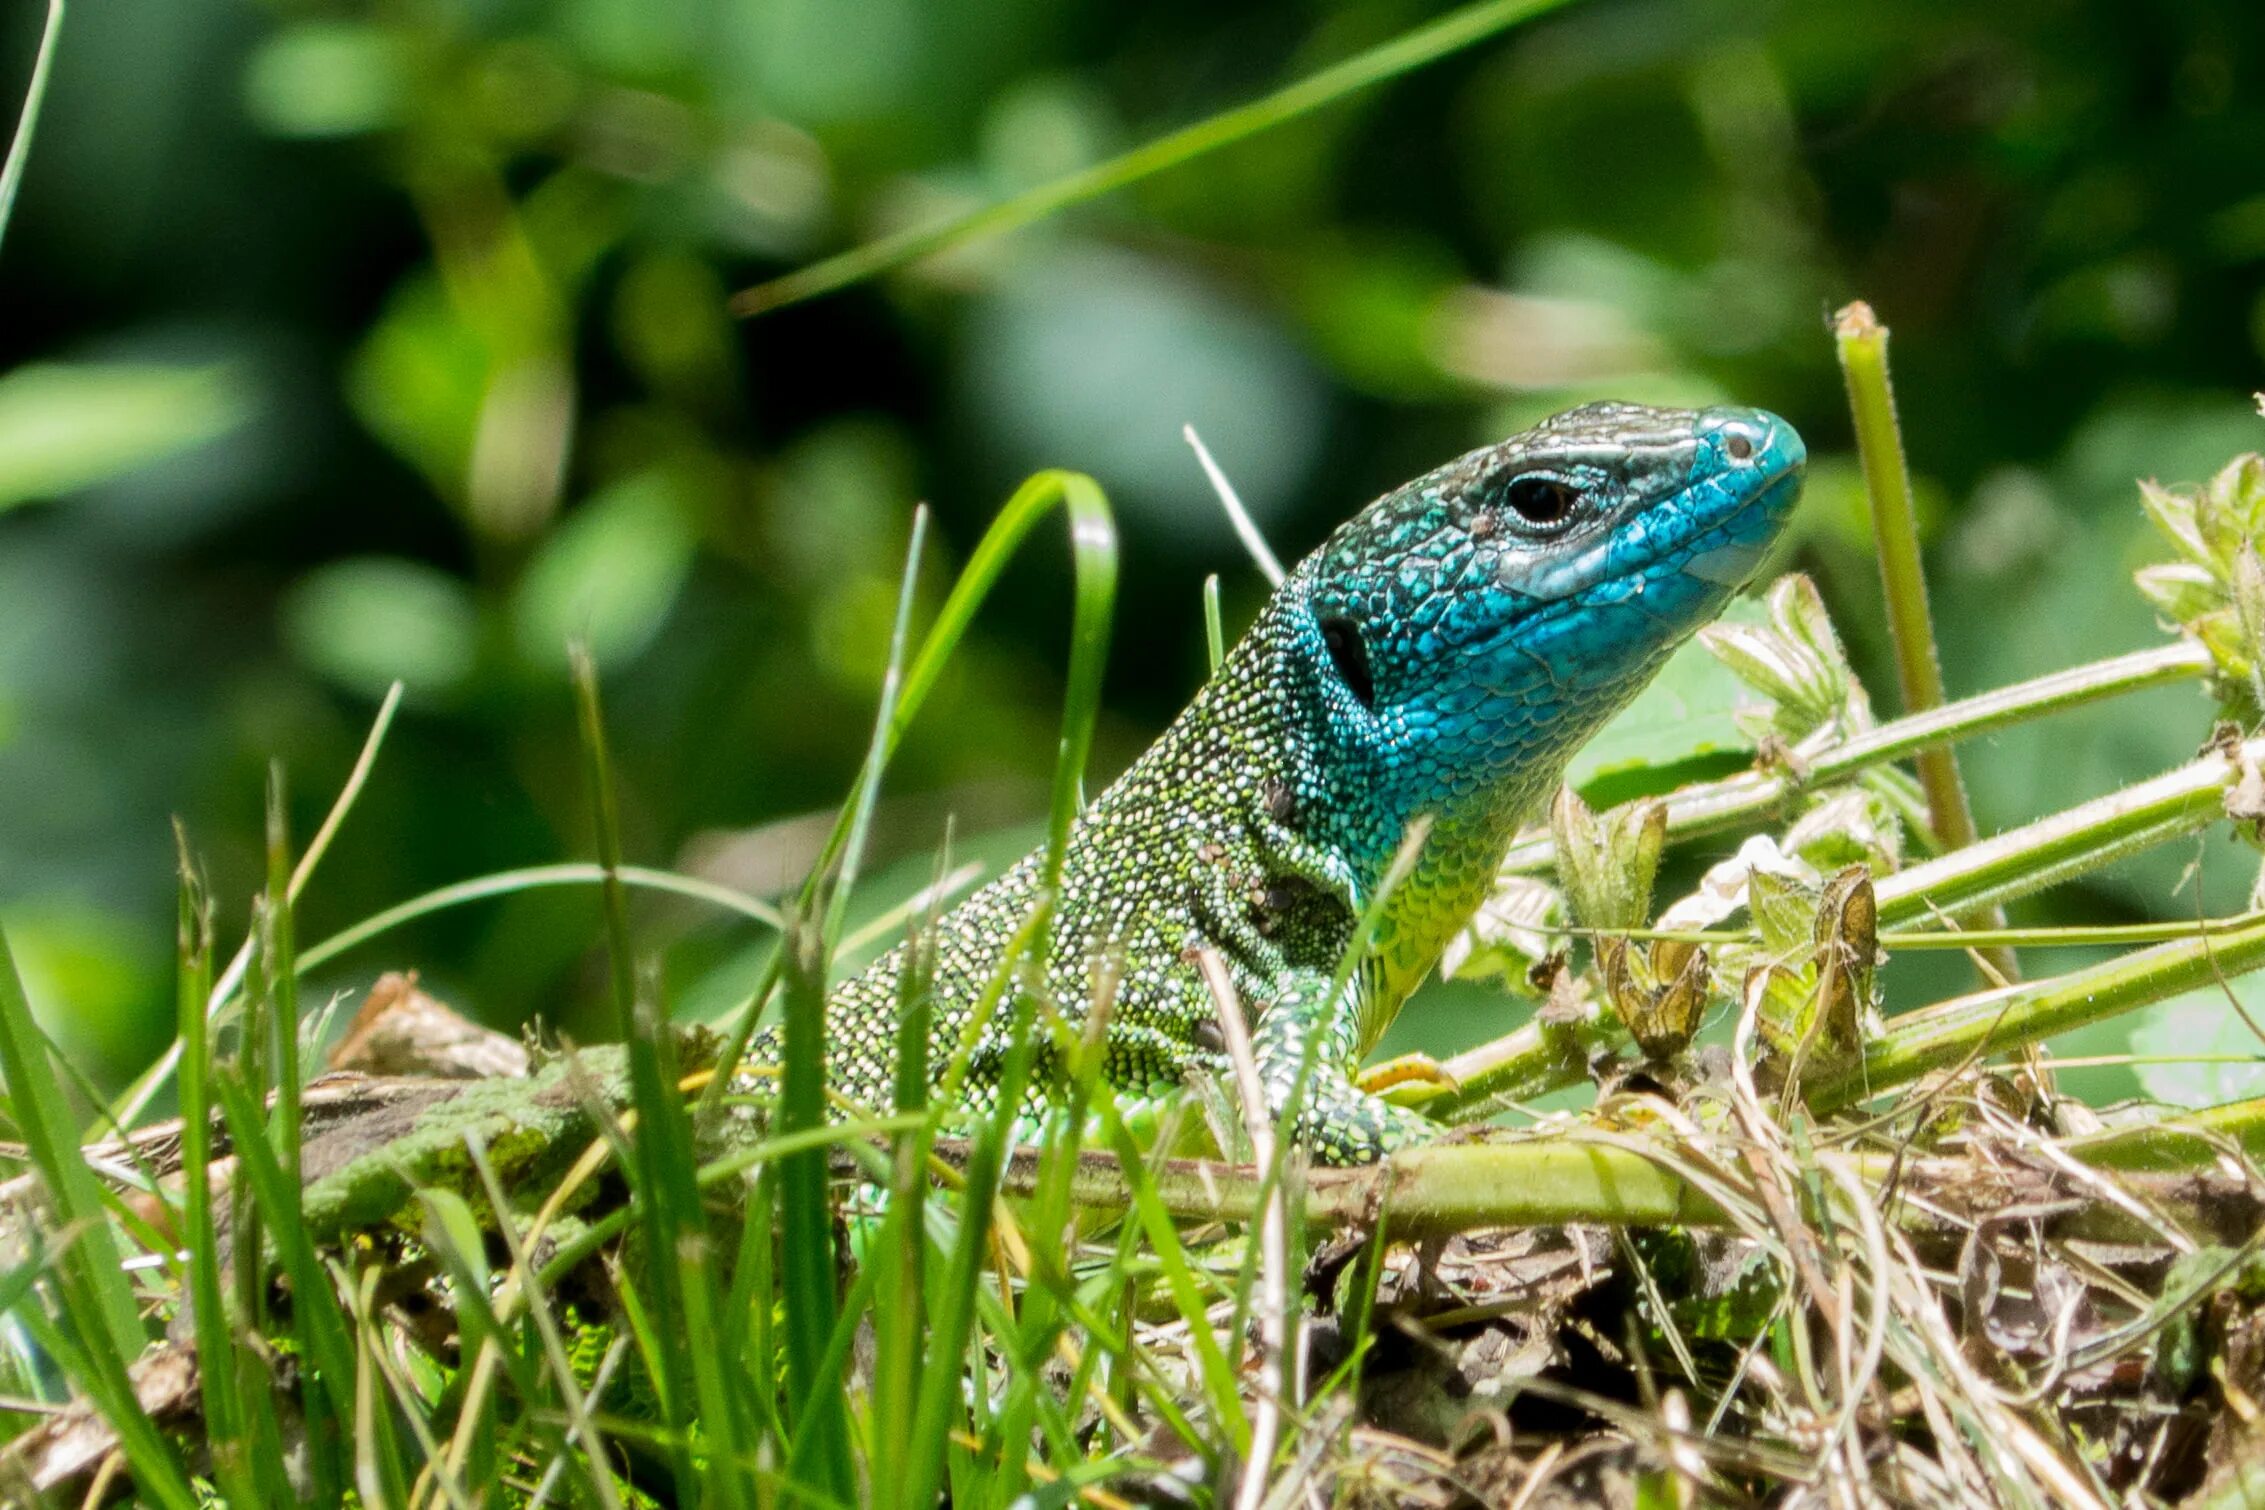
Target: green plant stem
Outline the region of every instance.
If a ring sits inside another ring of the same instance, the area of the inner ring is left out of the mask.
[[[1880,879],[1875,887],[1881,926],[1893,926],[1926,916],[2004,903],[2128,857],[2160,843],[2201,830],[2224,814],[2224,791],[2238,777],[2238,763],[2214,752],[2175,770]],[[2242,745],[2241,764],[2265,760],[2265,738]]]
[[[1425,65],[1564,4],[1567,0],[1481,0],[1290,84],[1255,101],[1222,112],[1114,157],[997,203],[935,223],[908,228],[738,293],[729,304],[734,315],[752,316],[821,295],[964,243],[1016,230],[1067,207],[1104,195],[1291,121],[1349,95]]]
[[[1668,797],[1668,836],[1672,841],[1705,835],[1772,816],[1801,792],[1846,780],[1864,771],[1947,743],[1994,732],[2075,707],[2204,676],[2212,666],[2207,651],[2183,641],[2066,669],[1881,725],[1861,735],[1823,749],[1797,751],[1801,770],[1763,769],[1686,788]],[[1521,839],[1508,853],[1502,869],[1519,874],[1546,869],[1555,863],[1554,844],[1545,829]]]
[[[1872,510],[1875,540],[1904,711],[1916,715],[1943,706],[1946,696],[1929,606],[1911,488],[1888,367],[1888,333],[1868,304],[1857,300],[1834,316],[1835,344],[1848,392],[1858,451]],[[1941,851],[1955,851],[1973,844],[1978,834],[1953,749],[1943,745],[1918,752],[1914,762],[1927,803],[1930,825]],[[1992,972],[2001,980],[2018,979],[2018,961],[2011,948],[1985,950]],[[1977,907],[1965,921],[1982,928],[2004,928],[2001,909]]]
[[[2242,745],[2238,762],[2214,751],[2184,767],[1879,880],[1875,888],[1883,927],[1925,915],[2003,903],[2135,854],[2162,842],[2201,830],[2223,814],[2224,792],[2238,774],[2238,765],[2265,759],[2265,738]],[[1450,1120],[1483,1113],[1489,1107],[1543,1095],[1584,1079],[1591,1052],[1621,1043],[1624,1033],[1611,1018],[1586,1018],[1566,1026],[1534,1023],[1443,1063],[1456,1087],[1424,1102],[1425,1111]],[[2163,947],[2219,948],[2221,958],[2241,958],[2235,944],[2265,929],[2265,923],[2251,923]]]
[[[1726,1150],[1687,1147],[1670,1138],[1571,1131],[1495,1141],[1435,1144],[1404,1151],[1375,1166],[1311,1171],[1299,1211],[1308,1228],[1340,1234],[1368,1230],[1382,1214],[1395,1241],[1413,1241],[1481,1228],[1585,1223],[1649,1227],[1720,1227],[1733,1220],[1721,1198],[1741,1199],[1742,1173],[1715,1178]],[[1252,1222],[1264,1198],[1259,1173],[1245,1165],[1175,1158],[1148,1164],[1144,1195],[1171,1218],[1184,1222]],[[1966,1160],[1866,1152],[1846,1155],[1860,1179],[1872,1187],[1936,1192],[1958,1205],[1974,1200],[1973,1168]],[[2246,1216],[2247,1202],[2214,1211],[2211,1194],[2189,1188],[2194,1163],[2118,1172],[2150,1205],[2217,1232]],[[1069,1178],[1076,1203],[1101,1209],[1125,1210],[1137,1197],[1117,1157],[1086,1152]],[[1021,1196],[1036,1190],[1050,1154],[1023,1149],[1005,1170],[1001,1188]],[[2129,1231],[2126,1213],[2105,1204],[2069,1217],[2074,1227]],[[1938,1219],[1926,1200],[1895,1202],[1897,1219],[1925,1226]],[[947,1159],[965,1159],[965,1147],[938,1150]]]
[[[684,1307],[677,1261],[687,1240],[706,1240],[704,1215],[692,1177],[691,1130],[678,1087],[672,1036],[656,1003],[640,998],[624,888],[618,880],[622,859],[618,797],[606,738],[597,669],[585,646],[569,645],[569,662],[593,808],[611,989],[618,1035],[625,1046],[632,1105],[638,1118],[627,1155],[647,1254],[645,1297],[660,1346],[652,1379],[663,1423],[673,1427],[688,1421],[693,1369],[688,1351],[697,1344],[683,1326]],[[694,1481],[690,1452],[679,1443],[669,1455],[676,1483],[687,1490]]]
[[[1898,1019],[1885,1036],[1868,1047],[1858,1067],[1840,1077],[1805,1081],[1804,1096],[1811,1109],[1821,1115],[1870,1098],[1937,1070],[2016,1048],[2211,984],[2228,980],[2265,963],[2265,921],[2233,933],[2160,945],[2046,980],[1980,992]]]

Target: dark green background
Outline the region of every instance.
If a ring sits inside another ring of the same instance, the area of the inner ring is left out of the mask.
[[[2192,479],[2265,437],[2248,395],[2265,382],[2265,8],[2224,4],[1590,2],[1032,231],[751,324],[724,317],[729,291],[886,229],[1012,192],[1222,108],[1439,14],[1417,3],[1043,3],[1039,0],[423,0],[341,5],[81,1],[70,15],[37,151],[0,266],[0,499],[0,668],[0,907],[47,1019],[91,1073],[116,1080],[169,1032],[173,813],[185,818],[234,929],[257,882],[260,793],[269,756],[285,761],[302,838],[346,770],[388,677],[413,687],[377,775],[303,909],[309,939],[425,888],[502,867],[587,856],[591,835],[559,645],[583,629],[603,658],[631,855],[774,893],[792,877],[862,751],[912,502],[936,506],[929,604],[1017,478],[1047,463],[1093,471],[1120,507],[1126,563],[1100,768],[1115,770],[1201,678],[1200,578],[1223,572],[1231,628],[1260,594],[1177,430],[1197,423],[1285,556],[1401,478],[1577,398],[1737,399],[1780,409],[1817,457],[1800,550],[1891,712],[1827,312],[1861,295],[1889,321],[1954,692],[2152,641],[2127,571],[2149,555],[2131,481]],[[947,808],[974,832],[1027,823],[1043,807],[1066,624],[1065,554],[1050,540],[1019,571],[894,771],[878,845],[920,875]],[[399,965],[490,1021],[601,1025],[593,897],[558,892],[455,913],[389,937],[318,983],[348,991]],[[2208,706],[2170,692],[1970,752],[1984,826],[2004,825],[2161,767],[2201,741]],[[690,907],[641,907],[639,928],[684,1011],[720,1007],[762,940]],[[2054,917],[2191,910],[2178,852],[2058,899]],[[10,91],[27,73],[42,6],[15,0],[0,41]],[[2212,905],[2240,906],[2253,867],[2229,848],[2204,867]],[[1955,963],[1898,968],[1903,992],[1955,987]]]

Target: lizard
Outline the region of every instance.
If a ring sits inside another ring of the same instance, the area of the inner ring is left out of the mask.
[[[1216,1022],[1223,1004],[1247,1013],[1266,1108],[1322,1163],[1362,1164],[1428,1135],[1437,1124],[1360,1088],[1359,1063],[1487,891],[1520,820],[1559,783],[1566,761],[1759,567],[1796,503],[1806,451],[1790,425],[1763,410],[1590,404],[1450,462],[1367,505],[1286,576],[1242,639],[1180,717],[1073,824],[1036,992],[1073,1025],[1108,991],[1104,1071],[1123,1109],[1162,1106],[1226,1064]],[[406,1227],[416,1189],[465,1188],[463,1140],[477,1130],[509,1187],[544,1191],[625,1098],[619,1050],[558,1057],[524,1079],[381,1079],[309,1088],[310,1109],[341,1099],[342,1119],[310,1124],[299,1225],[318,1243]],[[915,947],[932,948],[935,1040],[978,1044],[963,1102],[995,1111],[1005,1027],[973,1016],[1038,897],[1044,860],[1032,855],[833,991],[825,1004],[827,1088],[849,1102],[879,1108],[892,1098],[900,1000]],[[1038,1130],[1059,1068],[1042,1062],[1018,1115]],[[1421,844],[1393,887],[1382,889],[1413,829]],[[750,1061],[778,1056],[776,1028],[752,1040]],[[1367,919],[1374,924],[1340,993],[1337,981]],[[1205,979],[1206,958],[1224,966],[1230,1004]]]
[[[1435,1124],[1358,1086],[1357,1067],[1488,891],[1518,824],[1557,786],[1569,758],[1754,574],[1797,502],[1806,448],[1790,424],[1763,410],[1725,406],[1692,411],[1594,402],[1451,461],[1368,504],[1297,565],[1184,712],[1078,819],[1070,833],[1039,991],[1074,1026],[1109,992],[1103,1072],[1129,1116],[1164,1107],[1194,1076],[1226,1069],[1219,996],[1199,966],[1211,950],[1246,1015],[1266,1107],[1320,1163],[1365,1164],[1436,1129]],[[936,1046],[957,1044],[1042,886],[1042,854],[1031,854],[965,900],[935,924],[930,988]],[[853,1104],[884,1108],[892,1099],[902,987],[917,942],[906,941],[833,989],[825,1011],[827,1088]],[[985,1109],[1007,1053],[1004,1010],[978,1028],[963,1097]],[[1380,901],[1368,948],[1348,978],[1339,969],[1412,824],[1427,824],[1412,865]],[[1059,1070],[1043,1038],[1022,1116],[1035,1129]],[[776,1061],[782,1046],[775,1026],[752,1040],[751,1062]]]

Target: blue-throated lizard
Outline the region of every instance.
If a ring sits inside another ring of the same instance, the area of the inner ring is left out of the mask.
[[[1356,1087],[1358,1063],[1487,892],[1515,828],[1556,787],[1568,758],[1754,573],[1796,501],[1806,449],[1786,422],[1754,408],[1679,410],[1592,403],[1444,465],[1368,505],[1295,568],[1187,711],[1081,816],[1070,836],[1041,989],[1072,1023],[1089,1012],[1098,980],[1109,982],[1105,1072],[1122,1104],[1160,1103],[1223,1065],[1216,993],[1197,967],[1198,950],[1215,951],[1252,1026],[1256,1066],[1272,1111],[1325,1163],[1368,1162],[1432,1125]],[[1034,901],[1042,870],[1034,854],[973,895],[936,925],[932,990],[936,1044],[955,1045]],[[885,1109],[894,1079],[904,945],[834,991],[826,1011],[827,1085],[852,1101]],[[1332,1000],[1341,960],[1412,823],[1428,824],[1417,859],[1384,901],[1372,939],[1341,1000]],[[1005,1057],[1006,1011],[980,1030],[966,1094],[980,1107]],[[1041,1054],[1027,1110],[1043,1111],[1050,1056]],[[753,1055],[776,1059],[777,1034],[762,1034]]]

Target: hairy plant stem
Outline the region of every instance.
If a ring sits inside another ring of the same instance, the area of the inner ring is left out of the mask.
[[[1836,349],[1848,391],[1858,452],[1871,505],[1875,541],[1904,711],[1915,715],[1943,706],[1946,696],[1929,607],[1910,482],[1888,368],[1888,331],[1867,303],[1856,300],[1839,311],[1833,321]],[[1914,763],[1927,803],[1930,826],[1942,852],[1957,851],[1975,843],[1977,832],[1954,750],[1944,745],[1917,753]],[[1989,973],[2002,982],[2018,978],[2018,960],[2010,947],[1981,951]],[[2006,924],[2001,908],[1980,904],[1962,920],[1974,926],[2001,930]]]
[[[1838,744],[1795,751],[1796,768],[1757,769],[1717,781],[1693,785],[1667,797],[1669,840],[1706,835],[1773,816],[1803,792],[1845,781],[1864,771],[1941,745],[2016,726],[2070,708],[2205,676],[2211,667],[2210,655],[2198,645],[2180,642],[2069,668],[1890,722]],[[1544,829],[1521,838],[1506,855],[1504,872],[1523,873],[1547,869],[1555,863],[1554,841]]]

